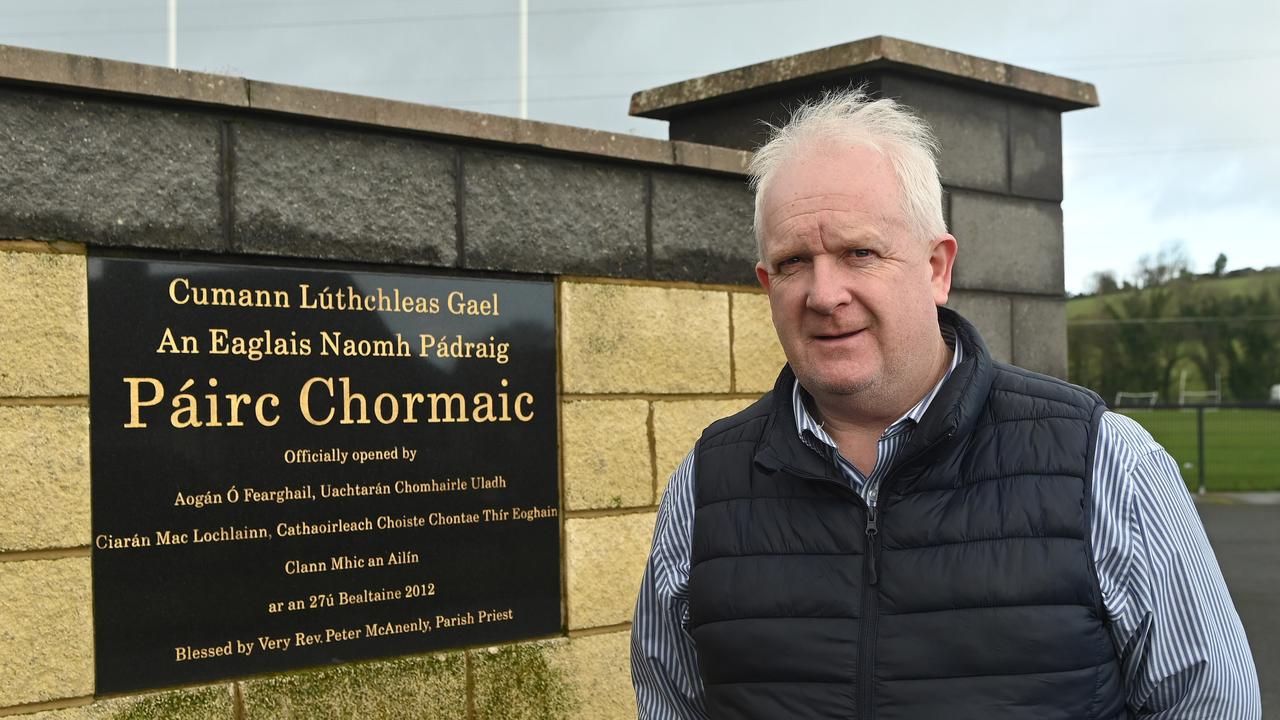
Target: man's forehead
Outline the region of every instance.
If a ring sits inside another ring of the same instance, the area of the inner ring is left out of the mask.
[[[878,215],[839,212],[835,213],[822,212],[809,214],[802,213],[788,215],[767,227],[766,248],[770,250],[820,244],[826,246],[867,245],[883,242],[887,234],[889,220]]]
[[[810,148],[782,161],[762,189],[762,208],[766,214],[798,203],[835,208],[853,207],[889,217],[901,215],[901,189],[891,163],[876,149],[861,145]]]

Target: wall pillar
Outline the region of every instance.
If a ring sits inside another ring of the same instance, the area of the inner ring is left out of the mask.
[[[791,108],[828,91],[863,85],[874,95],[893,98],[915,109],[932,126],[942,145],[940,169],[947,197],[944,206],[948,227],[960,242],[950,305],[978,325],[995,358],[1059,377],[1066,377],[1066,332],[1063,260],[1061,113],[1098,105],[1096,89],[1090,84],[884,36],[878,36],[638,92],[632,98],[632,115],[669,120],[671,139],[750,150],[764,143],[768,124],[785,123]]]

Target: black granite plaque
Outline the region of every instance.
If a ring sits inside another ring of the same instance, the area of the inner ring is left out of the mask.
[[[94,623],[97,693],[110,693],[551,634],[561,628],[553,286],[548,282],[369,271],[287,262],[255,264],[96,254],[89,256]]]

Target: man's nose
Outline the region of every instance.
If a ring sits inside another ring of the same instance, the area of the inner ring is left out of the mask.
[[[807,298],[807,308],[822,314],[830,314],[840,307],[850,302],[852,298],[847,282],[836,263],[824,257],[814,258],[812,269],[811,282]]]

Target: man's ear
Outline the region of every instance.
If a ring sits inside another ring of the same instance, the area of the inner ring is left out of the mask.
[[[944,305],[948,300],[951,287],[953,267],[958,247],[956,239],[951,234],[944,234],[933,242],[930,250],[929,261],[931,272],[931,286],[936,306]]]
[[[770,286],[771,278],[763,262],[758,262],[755,267],[756,276],[759,283],[766,292],[766,293],[770,291]]]

